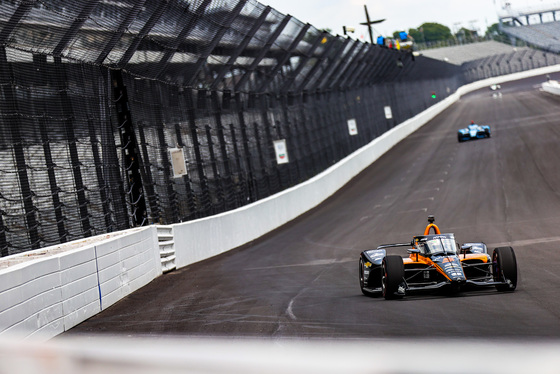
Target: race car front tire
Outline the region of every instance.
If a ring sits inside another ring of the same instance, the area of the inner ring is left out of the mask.
[[[517,266],[515,254],[512,247],[499,247],[494,249],[492,260],[493,264],[493,271],[494,281],[504,283],[496,285],[496,289],[501,292],[514,291],[517,284]]]
[[[399,286],[403,283],[404,275],[404,267],[402,257],[397,255],[390,255],[383,258],[382,269],[382,292],[383,296],[386,300],[393,299],[400,297],[397,293]]]
[[[359,278],[360,288],[363,294],[367,296],[371,296],[370,292],[369,292],[365,289],[366,287],[366,283],[364,273],[364,264],[363,259],[364,258],[360,257],[359,264]]]

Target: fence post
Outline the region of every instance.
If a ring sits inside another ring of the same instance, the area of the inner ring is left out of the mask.
[[[186,102],[186,107],[190,133],[192,139],[195,157],[196,168],[201,192],[199,198],[197,199],[198,203],[197,213],[202,217],[207,215],[210,213],[210,209],[205,206],[204,201],[210,201],[210,194],[204,170],[202,157],[200,149],[200,143],[198,135],[198,129],[196,125],[196,111],[193,97],[193,93],[191,89],[187,89],[184,99]]]
[[[243,150],[243,153],[246,165],[246,183],[248,191],[249,203],[259,199],[258,189],[256,185],[253,160],[249,147],[249,143],[247,131],[247,124],[244,117],[244,104],[241,97],[241,93],[237,92],[235,96],[236,109],[241,131],[241,142]]]
[[[147,142],[144,129],[144,124],[140,122],[136,124],[140,142],[140,152],[142,152],[142,156],[139,160],[140,162],[140,167],[145,195],[150,209],[150,215],[152,222],[159,222],[161,216],[158,201],[154,187],[154,182],[152,177],[150,157],[147,146]]]
[[[185,219],[188,220],[197,217],[196,207],[194,199],[194,195],[191,186],[190,174],[188,171],[187,174],[182,177],[185,188],[186,195],[187,199],[188,214],[185,218],[181,217],[181,222]],[[178,147],[185,148],[185,144],[182,138],[181,133],[181,127],[179,123],[175,123],[175,128],[176,138]]]
[[[23,139],[20,132],[20,124],[18,120],[19,117],[15,114],[19,113],[17,102],[17,96],[14,90],[14,83],[12,79],[13,74],[11,66],[7,60],[5,47],[0,46],[0,80],[4,98],[0,103],[0,107],[3,113],[9,113],[13,116],[7,116],[6,121],[9,127],[20,186],[25,214],[25,220],[29,236],[30,245],[32,249],[36,249],[40,248],[40,239],[36,214],[36,208],[33,203],[33,195],[29,181],[23,143]],[[0,243],[3,255],[7,253],[8,249],[8,245],[5,235],[5,230],[2,230],[2,235],[0,235]]]
[[[221,105],[216,90],[211,92],[212,109],[214,113],[214,117],[216,122],[216,133],[219,143],[220,154],[224,170],[224,176],[220,175],[220,179],[223,183],[221,187],[223,191],[224,205],[225,211],[235,207],[235,204],[231,204],[232,199],[231,196],[233,183],[231,169],[229,163],[229,159],[227,151],[227,144],[224,133],[221,115]]]
[[[131,211],[129,211],[134,225],[138,226],[147,224],[146,209],[145,201],[143,193],[143,186],[140,169],[138,149],[136,138],[134,131],[132,117],[129,108],[127,89],[123,82],[122,71],[118,70],[111,70],[113,92],[122,150],[122,154],[127,181],[127,188],[130,200]]]
[[[11,112],[18,113],[17,109],[16,96],[13,90],[12,78],[13,76],[11,67],[8,63],[7,59],[5,46],[6,42],[22,18],[26,16],[33,7],[33,2],[22,2],[13,14],[0,32],[0,81],[2,84],[2,90],[4,94],[5,102],[0,103],[0,109],[12,103],[12,108],[7,107],[3,112],[7,113]],[[24,208],[26,212],[26,224],[29,229],[29,238],[32,249],[36,249],[40,247],[38,229],[38,225],[34,211],[36,211],[30,199],[26,197],[24,190],[30,192],[28,176],[25,168],[20,171],[18,165],[18,174],[20,181],[20,186],[24,203]],[[7,120],[12,138],[19,139],[14,145],[14,152],[16,156],[16,162],[24,161],[21,147],[21,135],[19,132],[19,125],[16,119],[8,119]],[[9,245],[6,235],[6,230],[2,216],[3,212],[0,212],[0,255],[5,256],[9,255]]]

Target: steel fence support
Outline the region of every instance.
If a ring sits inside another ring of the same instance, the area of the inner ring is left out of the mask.
[[[241,91],[241,89],[250,77],[250,75],[254,72],[256,68],[265,56],[270,50],[273,44],[279,36],[288,23],[292,17],[290,15],[286,15],[270,36],[260,50],[259,54],[255,57],[252,63],[248,69],[242,77],[235,86],[235,91],[237,92]]]
[[[301,135],[304,139],[302,156],[304,164],[304,176],[306,180],[310,175],[314,174],[318,167],[313,148],[314,142],[312,138],[312,133],[309,125],[313,123],[311,118],[309,121],[307,114],[312,112],[306,108],[311,95],[306,92],[302,92],[302,102],[299,106],[299,111],[301,119],[298,127],[302,128],[302,133]]]
[[[365,75],[367,75],[368,67],[371,73],[375,71],[375,64],[379,58],[380,55],[378,47],[374,45],[370,45],[364,56],[362,60],[356,69],[349,78],[349,80],[345,83],[344,88],[348,88],[358,86],[362,87],[369,84],[369,80],[365,79]]]
[[[159,72],[155,76],[156,79],[160,77],[166,67],[168,62],[175,53],[180,45],[194,28],[197,24],[201,18],[205,10],[210,4],[212,0],[202,0],[201,4],[197,8],[194,12],[189,12],[189,6],[186,7],[185,11],[186,15],[185,20],[183,23],[184,26],[177,36],[173,41],[170,46],[166,46],[166,50],[158,63],[159,67]]]
[[[287,134],[286,135],[287,140],[288,144],[288,150],[290,155],[290,161],[294,166],[296,183],[300,182],[301,175],[300,171],[301,165],[301,145],[294,133],[297,132],[296,127],[296,123],[290,119],[289,110],[290,102],[290,98],[286,95],[282,95],[281,100],[281,104],[283,117],[283,121],[285,124]],[[290,180],[290,185],[292,185],[294,181]]]
[[[107,185],[105,179],[103,175],[102,165],[103,165],[99,152],[97,137],[95,128],[96,124],[92,118],[88,118],[88,129],[90,140],[93,158],[98,184],[100,191],[99,191],[101,200],[104,219],[105,224],[105,228],[109,231],[111,230],[112,224],[110,207],[107,192]]]
[[[134,131],[132,116],[130,112],[127,89],[124,83],[121,70],[111,70],[112,86],[121,143],[123,163],[127,180],[127,188],[130,201],[130,215],[134,226],[138,226],[147,224],[146,208],[143,185],[141,175],[138,150],[136,138]]]
[[[329,88],[333,87],[334,88],[343,89],[343,84],[348,78],[354,72],[356,68],[362,60],[365,55],[364,50],[367,50],[368,44],[366,43],[361,43],[360,49],[357,51],[355,56],[349,64],[347,64],[343,71],[339,74],[338,78],[329,85]]]
[[[325,168],[329,167],[335,163],[338,158],[339,151],[340,151],[337,147],[337,142],[334,135],[334,131],[337,126],[336,109],[332,107],[331,103],[331,99],[335,95],[331,92],[323,91],[319,91],[323,108],[322,112],[323,116],[323,131],[325,135],[325,145],[329,152],[331,156],[327,161],[324,167]]]
[[[330,73],[331,76],[325,80],[322,84],[326,89],[331,89],[336,86],[340,78],[354,61],[358,59],[356,55],[353,54],[358,46],[363,47],[363,42],[355,41],[344,56],[341,56],[338,62],[335,64]]]
[[[211,91],[211,98],[213,106],[214,116],[216,123],[216,133],[219,143],[219,148],[224,170],[224,177],[220,176],[220,181],[221,179],[226,186],[222,186],[224,198],[224,205],[226,210],[233,207],[229,205],[231,198],[231,193],[233,184],[231,169],[229,163],[229,159],[227,151],[226,140],[224,135],[223,126],[221,115],[221,106],[217,91]]]
[[[3,216],[3,212],[0,212],[0,257],[4,257],[10,255],[9,248],[6,235],[6,227],[4,223]]]
[[[390,74],[392,70],[396,69],[396,57],[394,51],[390,50],[388,55],[386,55],[384,63],[378,71],[378,73],[373,79],[377,82],[386,82],[390,81]]]
[[[266,186],[267,190],[264,196],[269,196],[271,193],[271,187],[270,180],[264,157],[263,152],[258,125],[259,124],[253,121],[253,128],[255,140],[255,143],[258,155],[259,163],[261,174],[262,179],[263,179]],[[260,193],[260,187],[257,180],[257,188]]]
[[[245,49],[256,33],[265,21],[267,16],[270,12],[272,8],[270,6],[266,6],[260,16],[256,19],[251,28],[245,36],[242,41],[237,47],[232,54],[226,63],[221,68],[216,77],[213,81],[210,89],[213,90],[217,89],[218,85],[225,76],[240,55]]]
[[[144,25],[136,37],[129,46],[125,52],[121,57],[117,65],[121,68],[128,63],[134,54],[137,50],[140,44],[145,37],[152,29],[159,20],[163,14],[165,10],[168,5],[168,1],[160,1],[155,11],[151,15],[147,22]]]
[[[187,115],[189,126],[189,130],[193,145],[195,156],[196,169],[200,185],[201,195],[197,200],[198,204],[196,210],[201,217],[204,216],[209,215],[210,211],[206,209],[202,201],[205,200],[210,200],[210,194],[203,166],[203,161],[200,149],[200,143],[196,123],[196,111],[193,97],[193,93],[191,89],[187,89],[184,94],[183,98],[186,104]]]
[[[64,35],[59,42],[52,52],[54,56],[60,56],[64,49],[72,39],[74,39],[77,34],[82,26],[87,21],[88,17],[95,7],[99,3],[98,0],[89,0],[91,1],[86,1],[84,6],[70,27],[66,31]]]
[[[174,183],[172,182],[173,177],[170,171],[171,169],[171,163],[169,159],[169,147],[165,138],[165,125],[161,110],[156,110],[154,114],[156,122],[155,126],[158,142],[159,157],[161,160],[162,171],[164,180],[168,203],[169,203],[165,210],[170,212],[170,221],[165,220],[164,224],[174,223],[179,221],[179,205],[177,199],[177,194],[173,187]],[[161,98],[162,103],[166,101],[159,85],[157,86],[160,93],[159,97]]]
[[[127,28],[137,17],[140,12],[144,6],[146,0],[139,0],[134,2],[132,7],[111,37],[111,39],[105,45],[101,52],[98,56],[95,62],[97,64],[102,64],[112,50],[117,44],[120,39],[121,39]],[[160,3],[164,4],[167,2],[163,1]]]
[[[297,87],[295,91],[298,92],[304,90],[311,92],[306,89],[307,85],[318,70],[321,66],[323,62],[327,57],[332,49],[338,43],[338,39],[333,38],[326,47],[320,57],[316,61],[314,65],[302,80],[301,84]]]
[[[333,54],[334,57],[330,63],[323,72],[319,78],[315,81],[310,90],[314,91],[321,88],[334,69],[342,59],[341,55],[350,41],[349,37],[348,39],[344,39],[344,42],[341,43]]]
[[[232,11],[228,13],[227,19],[225,20],[224,24],[219,26],[219,30],[218,31],[211,42],[204,49],[199,55],[197,60],[194,65],[191,77],[188,80],[186,85],[191,86],[195,81],[198,74],[204,63],[205,63],[212,52],[221,40],[235,19],[239,14],[245,5],[248,0],[239,0],[239,1]]]
[[[373,63],[372,67],[374,67],[370,72],[366,72],[363,78],[365,82],[369,85],[380,83],[385,81],[386,72],[392,62],[391,56],[384,54],[380,52],[377,59]]]
[[[265,160],[268,160],[275,172],[275,177],[277,178],[281,191],[283,186],[279,168],[281,166],[276,163],[276,157],[273,145],[273,141],[279,139],[274,139],[273,134],[272,136],[271,128],[276,125],[271,123],[268,116],[269,110],[270,109],[269,102],[272,99],[267,95],[260,95],[261,112],[260,112],[264,130],[265,138],[265,152],[263,156],[266,157]],[[269,193],[271,194],[277,192],[274,188]],[[272,171],[268,174],[270,178],[272,175]]]
[[[235,127],[233,122],[229,123],[229,128],[231,135],[231,140],[233,148],[235,163],[238,175],[241,175],[242,173],[241,155],[239,151],[239,146],[236,133]],[[247,202],[244,195],[242,200],[240,194],[235,194],[236,199],[235,203],[235,207],[244,206]],[[240,187],[239,183],[245,184],[245,180],[241,181],[238,181],[237,185],[235,189],[237,192]],[[247,193],[243,187],[243,194]],[[231,178],[234,179],[233,172]]]
[[[17,113],[20,113],[17,102],[17,95],[14,88],[13,75],[11,66],[7,60],[6,51],[4,46],[0,46],[0,78],[1,86],[4,98],[0,103],[1,112],[12,115],[4,117],[10,132],[21,193],[25,215],[25,221],[29,237],[29,241],[31,249],[35,249],[40,248],[39,224],[36,214],[37,208],[34,206],[33,199],[34,194],[31,188],[27,171],[28,167],[26,163],[23,140],[20,130],[21,123],[19,123]],[[7,253],[9,245],[4,234],[5,229],[0,236],[0,246],[3,254]]]
[[[334,101],[331,106],[333,112],[334,122],[333,131],[334,141],[336,145],[337,155],[337,162],[354,151],[354,150],[358,148],[354,148],[352,143],[357,139],[357,136],[350,136],[348,128],[348,119],[354,119],[359,123],[359,118],[357,117],[352,104],[347,101],[346,95],[346,91],[340,90],[335,90],[331,96]]]
[[[55,164],[52,155],[50,145],[50,141],[48,137],[47,130],[48,124],[44,116],[40,119],[39,123],[41,139],[43,145],[43,149],[49,182],[56,222],[57,226],[58,236],[61,243],[66,242],[68,233],[66,230],[64,222],[64,216],[62,210],[62,205],[59,194],[60,190],[57,184],[55,170]]]
[[[408,75],[409,71],[413,69],[415,60],[414,55],[411,53],[404,53],[404,62],[402,59],[398,59],[402,62],[403,66],[401,70],[400,74],[404,75]]]
[[[138,132],[140,143],[140,147],[139,151],[142,152],[142,157],[139,158],[140,171],[143,182],[143,187],[145,194],[145,198],[147,201],[150,208],[150,215],[152,222],[160,223],[161,214],[159,205],[154,186],[155,183],[152,177],[150,156],[147,147],[147,141],[145,135],[143,123],[137,123],[136,128]]]
[[[311,120],[313,124],[312,133],[317,139],[311,143],[316,146],[315,152],[319,155],[318,160],[318,167],[314,174],[315,174],[320,170],[326,169],[331,163],[333,156],[329,144],[326,143],[324,139],[328,133],[324,129],[328,123],[328,119],[325,112],[328,110],[323,103],[323,93],[315,91],[313,95],[313,105],[312,107],[313,111]]]
[[[225,203],[221,177],[217,167],[217,160],[215,154],[214,147],[214,143],[212,138],[211,129],[210,125],[205,125],[205,132],[207,140],[208,147],[210,159],[210,164],[211,166],[217,193],[216,199],[218,204],[221,204],[220,209],[216,209],[215,203],[213,205],[212,210],[214,214],[225,210]]]
[[[32,8],[34,3],[30,1],[26,2],[24,1],[19,4],[17,9],[11,16],[0,32],[0,77],[2,84],[2,91],[5,99],[5,103],[0,103],[0,107],[4,113],[18,113],[15,93],[13,92],[12,73],[11,68],[7,60],[5,45],[7,40],[18,25],[21,19],[25,17]],[[24,162],[21,171],[18,164],[18,174],[26,215],[25,221],[29,229],[29,239],[32,249],[36,249],[40,247],[39,243],[38,224],[35,214],[35,208],[31,199],[29,181],[26,170],[25,162],[17,118],[15,117],[6,119],[13,141],[14,153],[17,164]],[[3,257],[10,254],[3,217],[1,216],[6,212],[0,211],[0,255]],[[12,103],[11,108],[7,107]]]
[[[243,102],[241,97],[241,93],[235,93],[235,97],[236,109],[241,131],[241,137],[243,152],[243,156],[245,160],[246,166],[246,180],[250,202],[256,201],[260,198],[258,193],[258,189],[255,183],[254,165],[252,160],[252,156],[250,151],[247,130],[247,125],[244,116],[244,107]]]
[[[86,187],[83,182],[81,167],[77,146],[77,139],[74,130],[75,125],[71,99],[68,95],[66,68],[68,68],[63,64],[60,56],[54,56],[55,68],[57,72],[57,79],[60,85],[59,90],[63,113],[66,117],[65,122],[66,137],[68,142],[68,146],[70,158],[76,191],[81,224],[83,233],[86,237],[93,235],[88,208],[89,202],[86,197]]]
[[[113,213],[111,209],[110,187],[108,181],[109,175],[106,171],[104,159],[110,159],[110,155],[105,155],[103,151],[103,137],[104,121],[102,117],[97,121],[90,116],[88,119],[88,131],[91,142],[92,152],[96,169],[96,173],[98,184],[100,188],[100,197],[102,201],[102,207],[104,216],[105,228],[107,232],[112,232],[115,228],[115,222],[113,218]],[[109,106],[108,101],[101,100],[108,97],[105,95],[107,87],[104,77],[104,72],[102,69],[96,77],[95,84],[93,85],[95,94],[98,96],[99,100],[90,105],[90,110],[94,111],[99,107],[105,107],[101,113],[108,112]],[[110,137],[114,142],[114,136]],[[100,153],[100,143],[102,148]],[[92,72],[98,69],[92,69]],[[100,136],[101,141],[98,140]]]
[[[286,79],[280,90],[282,92],[293,91],[288,89],[293,83],[297,77],[301,72],[313,55],[314,52],[325,39],[329,34],[327,31],[323,31],[317,37],[305,56],[300,60],[298,65],[294,71],[293,70]]]
[[[107,187],[112,205],[113,222],[114,226],[109,228],[109,232],[126,229],[130,228],[130,219],[126,200],[124,183],[119,163],[117,139],[114,132],[119,131],[118,124],[114,124],[111,113],[113,89],[110,69],[101,68],[101,73],[97,85],[101,96],[106,97],[106,101],[102,106],[103,110],[102,115],[103,117],[97,125],[100,134],[101,140],[103,163],[103,170],[107,183]],[[105,93],[101,94],[102,90]]]
[[[278,59],[276,64],[273,68],[269,73],[270,78],[266,80],[263,80],[261,84],[257,90],[259,92],[263,92],[274,78],[277,73],[291,56],[293,52],[297,47],[306,34],[311,25],[308,22],[300,31],[294,39],[282,57]]]
[[[18,7],[4,26],[0,32],[0,46],[4,46],[2,52],[0,53],[5,54],[5,48],[6,42],[14,30],[19,24],[21,20],[27,15],[34,5],[34,1],[21,1]]]
[[[48,131],[49,125],[47,118],[47,104],[43,98],[38,105],[41,115],[38,121],[39,132],[43,149],[49,184],[56,224],[58,237],[60,243],[66,242],[68,234],[64,223],[65,219],[62,208],[64,208],[59,196],[60,189],[57,183],[55,169],[56,165],[53,159]],[[48,69],[46,56],[38,55],[34,55],[34,63],[40,67],[35,72],[34,79],[42,85],[48,86],[47,75]],[[94,161],[96,166],[101,164]]]
[[[194,194],[191,187],[190,173],[188,173],[182,177],[185,188],[186,196],[187,200],[187,204],[189,211],[188,215],[181,217],[181,221],[193,219],[193,218],[197,217],[196,206],[194,200]],[[178,122],[175,125],[175,131],[177,146],[184,149],[186,146],[181,135],[181,126]]]

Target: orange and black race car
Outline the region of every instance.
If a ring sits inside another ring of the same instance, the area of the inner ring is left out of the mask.
[[[386,299],[399,298],[416,291],[439,290],[455,293],[472,287],[495,286],[497,290],[502,292],[515,290],[517,283],[517,266],[515,254],[511,247],[497,247],[490,256],[484,243],[466,243],[461,246],[455,241],[454,234],[442,234],[434,221],[433,215],[428,217],[429,224],[423,235],[415,236],[411,242],[382,245],[375,249],[362,251],[359,261],[359,278],[361,291],[368,296],[382,295]],[[387,248],[407,247],[408,257],[387,254]],[[431,229],[434,233],[430,234]]]

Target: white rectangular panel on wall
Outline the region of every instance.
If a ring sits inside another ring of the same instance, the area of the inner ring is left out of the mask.
[[[358,133],[357,124],[355,119],[349,119],[347,122],[349,133],[351,135],[357,135]]]
[[[183,148],[170,148],[169,150],[171,158],[171,162],[173,171],[173,177],[176,178],[184,176],[187,174],[187,170]]]
[[[278,165],[279,164],[284,164],[289,162],[288,152],[287,149],[286,140],[284,139],[280,139],[282,140],[275,140],[273,143],[276,155]]]
[[[385,106],[384,109],[386,119],[391,119],[393,118],[392,113],[391,107],[389,106]]]

